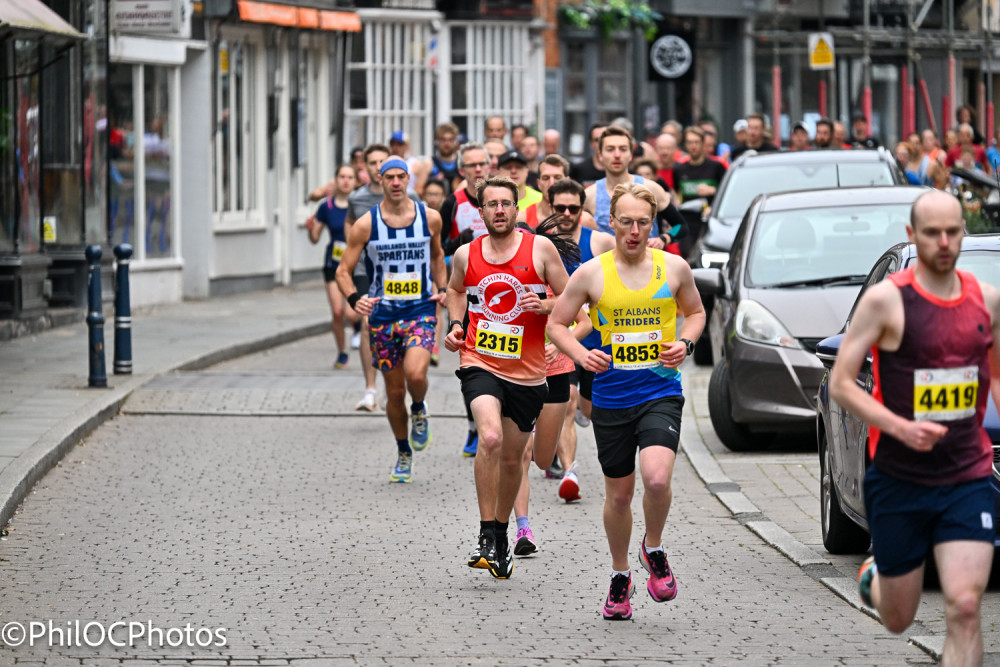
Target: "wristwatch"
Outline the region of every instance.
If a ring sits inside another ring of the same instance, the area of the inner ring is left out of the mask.
[[[451,320],[448,327],[449,331],[449,332],[453,329],[455,325],[457,325],[464,330],[464,326],[462,321],[460,320]]]
[[[695,347],[695,343],[690,340],[682,337],[679,341],[685,343],[686,347],[686,355],[691,357],[694,353]]]

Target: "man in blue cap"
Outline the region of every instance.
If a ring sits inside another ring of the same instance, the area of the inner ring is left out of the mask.
[[[436,307],[444,301],[447,280],[440,237],[442,223],[439,213],[411,200],[406,193],[410,175],[406,162],[396,156],[381,163],[380,175],[385,198],[357,220],[348,234],[347,245],[336,275],[338,285],[352,307],[369,320],[372,364],[382,372],[386,388],[386,412],[398,449],[397,461],[389,480],[395,482],[410,482],[412,478],[412,452],[425,450],[431,440],[427,409],[424,401],[428,388],[427,371],[435,338]],[[351,275],[362,254],[371,287],[366,295],[358,293]],[[407,412],[405,401],[407,391],[411,396],[410,431],[407,437]]]

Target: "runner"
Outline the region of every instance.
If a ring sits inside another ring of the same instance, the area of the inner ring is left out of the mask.
[[[412,450],[422,451],[432,442],[425,400],[427,388],[427,371],[433,344],[436,306],[444,300],[446,276],[440,241],[441,218],[438,213],[408,199],[407,190],[409,175],[406,163],[398,158],[390,158],[381,165],[380,176],[386,199],[360,218],[351,229],[346,249],[336,275],[338,284],[352,307],[369,318],[372,362],[382,372],[387,394],[386,411],[398,448],[397,462],[389,479],[395,482],[411,482]],[[355,289],[351,274],[363,251],[371,288],[366,296]],[[405,396],[408,390],[411,398],[411,429],[407,439]]]
[[[348,196],[353,191],[356,181],[354,169],[350,164],[342,164],[337,170],[334,180],[334,192],[319,205],[315,214],[306,221],[310,242],[314,244],[318,242],[324,228],[329,231],[330,240],[325,250],[323,274],[332,315],[331,327],[338,350],[338,356],[334,366],[338,369],[346,367],[349,360],[346,343],[345,330],[345,302],[335,282],[335,273],[346,245],[345,228],[349,212],[348,203]],[[353,323],[359,317],[352,309],[348,309],[348,315]]]
[[[569,163],[563,156],[555,154],[545,155],[540,163],[538,185],[543,199],[524,208],[519,207],[518,222],[523,222],[533,229],[537,227],[540,221],[550,217],[553,213],[547,193],[552,184],[568,177],[570,167]],[[584,211],[580,220],[584,227],[597,228],[592,216]]]
[[[478,190],[482,216],[489,234],[459,248],[453,259],[448,302],[451,320],[445,342],[448,351],[461,350],[459,376],[464,397],[471,407],[478,430],[480,445],[475,462],[475,478],[481,523],[478,542],[468,562],[470,567],[487,568],[496,578],[509,578],[514,562],[506,531],[521,479],[521,462],[527,440],[546,398],[544,343],[545,315],[551,307],[548,300],[543,301],[547,284],[557,296],[562,292],[567,276],[557,249],[549,239],[516,231],[517,185],[507,178],[497,177],[485,181]],[[468,324],[462,322],[468,306]]]
[[[831,373],[830,394],[841,406],[869,424],[869,453],[871,460],[863,484],[873,554],[859,570],[859,592],[864,603],[877,609],[886,628],[900,634],[912,623],[921,597],[926,557],[934,556],[945,603],[946,634],[941,663],[949,665],[983,664],[980,603],[989,578],[994,550],[993,500],[989,482],[992,471],[992,445],[982,426],[989,390],[1000,410],[1000,295],[990,285],[978,283],[973,274],[955,269],[965,228],[960,202],[952,196],[932,189],[915,200],[907,233],[917,252],[917,264],[871,287],[860,300]],[[857,377],[869,353],[876,385],[870,395],[857,385]]]
[[[610,204],[612,227],[616,236],[615,249],[580,267],[571,278],[550,319],[547,331],[555,345],[587,370],[595,371],[593,421],[599,459],[605,478],[604,524],[612,559],[612,580],[601,614],[608,620],[627,619],[633,614],[630,599],[634,589],[627,556],[632,526],[631,501],[634,493],[636,449],[644,488],[643,509],[646,531],[639,550],[639,561],[650,573],[646,588],[655,602],[669,601],[677,595],[677,584],[666,558],[662,536],[672,497],[671,478],[679,440],[681,413],[684,401],[677,367],[692,351],[706,318],[690,267],[682,259],[646,246],[650,228],[654,227],[658,201],[644,185],[624,184],[616,186]],[[567,329],[579,309],[587,302],[592,304],[590,313],[593,324],[601,333],[602,347],[588,351]],[[675,338],[677,313],[684,315],[679,339]]]

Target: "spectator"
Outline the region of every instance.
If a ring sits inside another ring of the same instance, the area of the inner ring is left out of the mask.
[[[915,151],[909,142],[902,141],[897,144],[895,150],[895,156],[901,169],[903,169],[910,184],[915,185],[922,185],[926,176],[926,157],[921,155]]]
[[[838,121],[834,123],[833,140],[832,148],[842,148],[846,149],[852,147],[847,142],[847,132],[845,124]]]
[[[515,150],[524,152],[521,145],[524,138],[529,135],[528,128],[522,124],[517,124],[512,126],[510,131],[511,135],[511,147]]]
[[[837,147],[833,145],[834,129],[834,122],[825,116],[816,122],[816,130],[813,145],[815,149],[825,149]]]
[[[789,145],[787,151],[806,151],[811,149],[809,133],[806,125],[801,120],[794,124],[791,132]]]
[[[967,149],[971,151],[975,166],[985,171],[988,163],[984,148],[980,145],[974,144],[974,131],[971,125],[964,123],[958,126],[959,144],[948,150],[945,160],[945,164],[950,167],[956,166],[963,150]],[[966,168],[972,168],[968,166]]]
[[[543,141],[543,154],[546,155],[559,154],[561,146],[561,135],[556,129],[547,129],[543,134],[542,143]]]
[[[569,177],[586,187],[600,179],[605,177],[605,168],[600,160],[599,141],[600,137],[607,125],[598,122],[591,125],[589,131],[589,144],[590,156],[572,165]]]
[[[746,142],[748,125],[746,119],[740,119],[735,122],[733,127],[734,143],[737,146]]]
[[[880,147],[880,142],[869,134],[870,133],[867,119],[864,114],[856,113],[852,119],[852,138],[850,143],[852,148],[861,149],[874,149]]]
[[[963,122],[973,128],[973,144],[982,146],[984,143],[984,138],[977,128],[977,116],[973,108],[968,105],[962,105],[956,111],[956,124],[960,126]]]
[[[504,141],[507,134],[507,130],[504,119],[499,116],[492,116],[487,118],[484,125],[484,134],[487,139],[494,138]]]
[[[754,150],[759,153],[779,151],[778,147],[766,139],[765,134],[765,125],[764,116],[759,113],[752,113],[747,116],[747,137],[745,142],[740,144],[733,150],[732,155],[734,161],[738,159],[742,154],[748,150]]]
[[[943,163],[945,157],[945,153],[940,146],[937,133],[931,129],[925,129],[921,134],[921,150],[922,154],[930,158],[930,160]]]

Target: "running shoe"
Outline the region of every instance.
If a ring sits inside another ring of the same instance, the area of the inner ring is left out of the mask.
[[[430,359],[430,365],[436,368],[439,364],[439,348],[436,343],[433,347]]]
[[[577,425],[582,428],[586,428],[590,426],[591,420],[586,417],[578,407],[576,413],[574,420]]]
[[[537,551],[537,547],[535,543],[533,534],[530,527],[518,528],[514,550],[514,554],[518,556],[527,556]]]
[[[488,561],[488,557],[493,557],[493,552],[495,548],[495,543],[494,536],[491,532],[480,534],[476,545],[468,560],[468,566],[474,568],[489,569]]]
[[[359,349],[360,347],[361,337],[360,332],[356,332],[352,335],[351,342],[351,347],[354,349]]]
[[[602,609],[602,615],[607,620],[629,620],[632,615],[632,607],[629,599],[634,596],[635,588],[632,580],[631,573],[627,575],[621,574],[613,575],[608,595]]]
[[[513,566],[513,554],[509,545],[494,544],[492,554],[492,558],[487,557],[487,563],[491,574],[494,578],[503,579],[507,579],[511,577]]]
[[[362,410],[370,412],[376,411],[377,407],[376,403],[377,393],[376,389],[372,388],[367,388],[361,400],[356,404],[355,409],[357,412]]]
[[[425,405],[423,410],[411,413],[411,429],[409,439],[410,446],[416,451],[423,451],[431,444],[431,433],[429,427],[428,416],[428,412]]]
[[[871,595],[871,589],[874,576],[878,571],[875,565],[874,556],[869,556],[862,564],[858,573],[858,578],[859,594],[863,604],[869,607],[874,607]]]
[[[568,503],[575,501],[580,500],[579,483],[576,473],[572,469],[565,473],[559,485],[558,494],[561,499]]]
[[[553,458],[553,462],[545,472],[545,477],[549,479],[562,479],[564,474],[564,470],[557,456]]]
[[[390,476],[391,482],[408,483],[412,481],[412,454],[399,452],[396,464],[393,471]]]
[[[644,537],[640,547],[640,563],[650,576],[647,582],[647,590],[654,601],[659,602],[669,601],[675,598],[677,594],[677,583],[667,561],[665,551],[661,549],[647,555]]]
[[[467,438],[467,441],[463,449],[463,456],[468,457],[475,457],[478,449],[478,432],[469,431]]]
[[[334,366],[335,369],[341,369],[347,366],[349,361],[349,357],[347,353],[341,353],[339,354]]]

